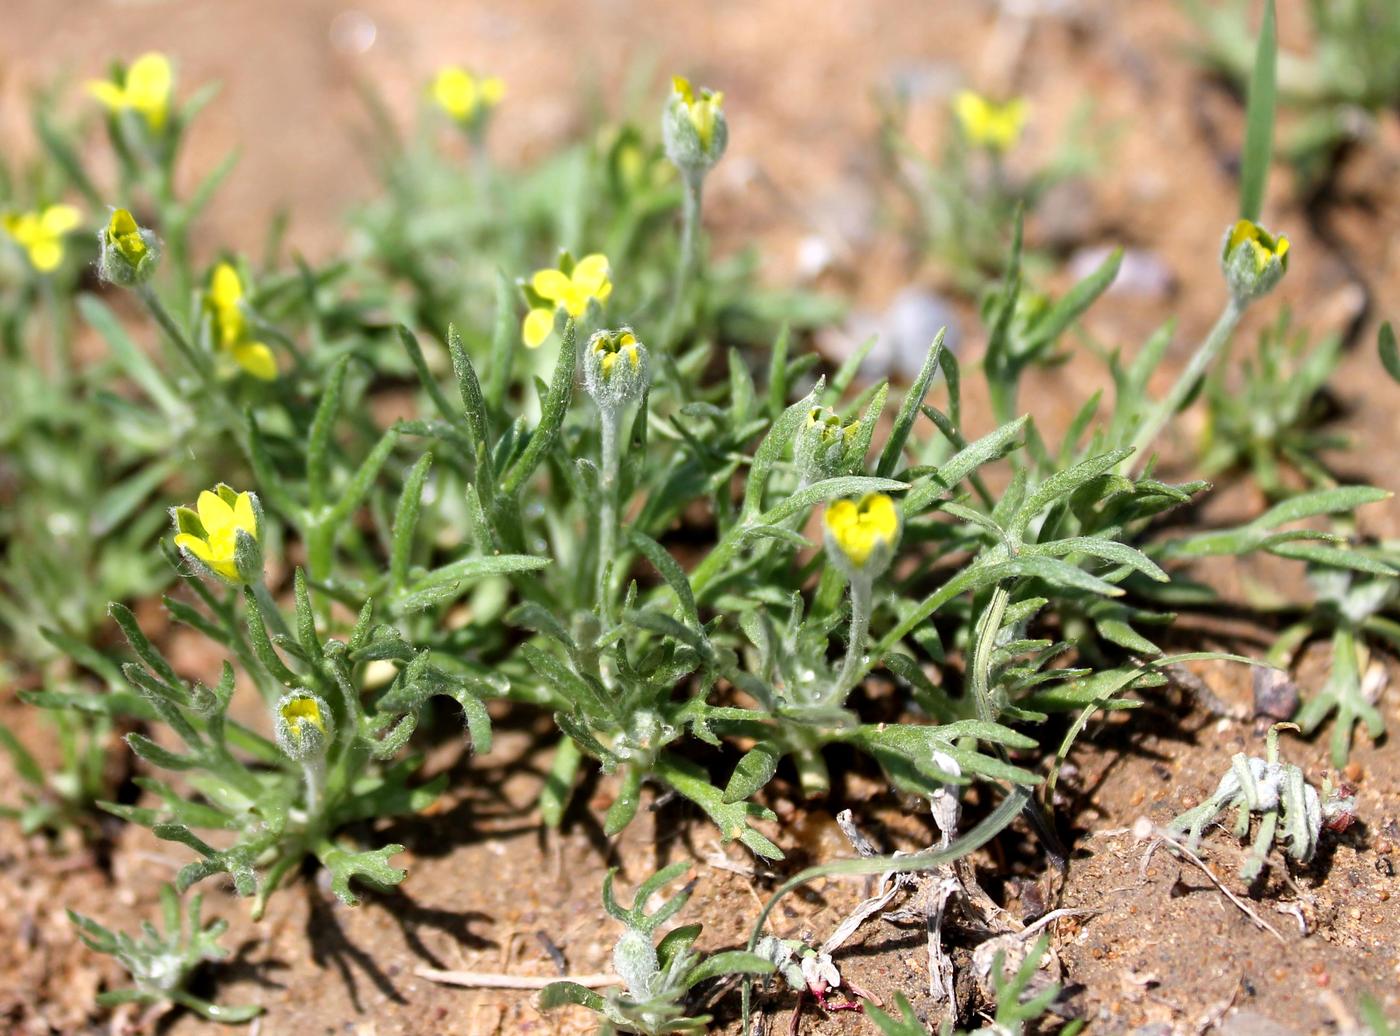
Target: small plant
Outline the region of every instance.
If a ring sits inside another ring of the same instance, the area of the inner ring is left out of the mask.
[[[690,925],[673,929],[658,941],[654,932],[683,908],[692,891],[687,886],[648,915],[645,908],[651,896],[686,873],[691,864],[683,861],[664,868],[637,887],[630,910],[620,906],[613,897],[613,880],[616,870],[610,870],[603,884],[603,906],[625,929],[613,952],[613,965],[624,986],[604,996],[573,982],[556,982],[543,989],[539,1004],[545,1011],[567,1004],[581,1004],[601,1016],[599,1034],[632,1033],[648,1036],[705,1032],[711,1016],[687,1014],[686,1004],[692,989],[706,980],[735,975],[764,975],[773,972],[773,964],[760,956],[743,951],[729,951],[706,955],[693,948],[702,926]]]
[[[975,297],[1005,273],[1009,242],[1007,233],[1021,211],[1032,215],[1053,186],[1090,173],[1099,161],[1099,149],[1090,134],[1087,108],[1076,115],[1056,155],[1039,167],[1025,169],[1026,162],[1011,162],[1034,115],[1030,102],[1021,96],[998,100],[966,88],[956,93],[949,108],[951,126],[937,160],[928,159],[909,139],[907,98],[898,95],[884,105],[881,133],[882,156],[892,179],[915,214],[911,237],[957,288]],[[1038,271],[1048,266],[1048,257],[1035,252],[1029,257]]]
[[[994,991],[995,1013],[988,1024],[975,1030],[955,1031],[951,1023],[945,1023],[939,1030],[940,1036],[1021,1036],[1028,1031],[1046,1031],[1046,1014],[1061,992],[1058,983],[1036,984],[1036,991],[1028,996],[1049,945],[1049,935],[1041,937],[1029,951],[1017,969],[1006,968],[1003,953],[998,952],[992,961],[991,978]],[[867,1009],[870,1019],[884,1036],[928,1036],[929,1031],[918,1018],[904,994],[896,994],[895,1006],[901,1016],[897,1018],[875,1007]],[[1076,1020],[1058,1028],[1058,1036],[1073,1036],[1083,1028],[1083,1022]]]
[[[379,886],[398,884],[406,872],[387,863],[402,845],[357,852],[335,841],[336,830],[352,822],[415,812],[435,800],[443,785],[442,779],[417,788],[409,785],[418,760],[400,757],[428,698],[443,693],[462,705],[476,749],[489,748],[490,728],[484,706],[471,692],[472,678],[449,673],[409,645],[392,626],[373,623],[373,606],[367,600],[347,638],[321,637],[307,581],[299,568],[295,575],[295,616],[290,623],[272,601],[262,580],[263,518],[256,496],[221,486],[201,494],[197,510],[176,508],[177,546],[196,571],[180,577],[206,607],[204,612],[172,598],[166,601],[174,617],[232,653],[267,705],[276,740],[268,740],[227,716],[235,688],[235,669],[226,661],[216,687],[184,681],[123,606],[114,604],[112,614],[140,662],[123,665],[124,676],[186,750],[178,753],[137,732],[126,737],[138,757],[161,769],[186,774],[192,797],[153,777],[139,782],[160,800],[160,807],[102,804],[118,816],[150,827],[159,837],[187,845],[202,858],[182,868],[176,884],[181,891],[212,874],[229,873],[238,894],[255,897],[253,916],[261,916],[271,893],[311,853],[331,872],[332,891],[349,905],[358,901],[349,883],[355,877]],[[397,670],[390,681],[367,698],[363,684],[364,662],[389,661]],[[233,834],[232,844],[215,846],[194,832],[201,829]]]
[[[229,1007],[217,1005],[190,993],[186,987],[196,970],[205,962],[223,960],[230,953],[217,942],[229,926],[221,919],[204,928],[201,915],[202,895],[196,893],[185,907],[173,886],[162,885],[160,893],[164,933],[148,922],[142,923],[142,937],[135,938],[123,932],[113,932],[87,916],[67,911],[83,943],[93,951],[114,956],[130,974],[135,986],[100,993],[97,1002],[105,1007],[128,1003],[144,1004],[159,1009],[176,1003],[213,1022],[238,1023],[250,1021],[262,1011],[258,1006]]]
[[[1323,489],[1338,484],[1326,465],[1325,454],[1346,448],[1347,440],[1324,426],[1330,414],[1325,389],[1341,357],[1341,338],[1334,334],[1313,345],[1305,332],[1293,330],[1289,313],[1284,310],[1273,325],[1260,332],[1253,356],[1245,357],[1232,372],[1228,364],[1219,362],[1206,382],[1207,424],[1200,459],[1202,474],[1209,477],[1237,469],[1247,470],[1265,493],[1274,500],[1289,494],[1291,484]]]
[[[1312,186],[1331,175],[1348,144],[1375,138],[1378,120],[1400,100],[1400,70],[1391,58],[1400,44],[1400,10],[1386,0],[1340,0],[1336,2],[1312,2],[1304,4],[1311,32],[1307,51],[1279,53],[1278,85],[1280,105],[1298,115],[1280,151],[1298,172],[1305,186]],[[1185,6],[1200,30],[1200,41],[1196,49],[1199,60],[1241,90],[1250,79],[1255,37],[1249,18],[1253,5],[1245,0],[1206,3],[1201,0],[1186,0]]]
[[[1187,847],[1195,851],[1205,827],[1230,808],[1236,810],[1234,833],[1241,840],[1247,836],[1254,813],[1260,816],[1258,831],[1250,852],[1239,871],[1242,880],[1253,881],[1262,871],[1275,840],[1284,843],[1288,857],[1307,864],[1315,854],[1323,828],[1344,830],[1355,817],[1355,798],[1325,783],[1322,794],[1306,782],[1301,768],[1279,761],[1278,744],[1279,730],[1294,724],[1274,725],[1268,733],[1265,759],[1237,753],[1232,759],[1230,771],[1222,777],[1216,791],[1201,804],[1175,818],[1168,829],[1188,832]]]

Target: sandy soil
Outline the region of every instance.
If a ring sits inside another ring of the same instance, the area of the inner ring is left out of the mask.
[[[1076,218],[1081,246],[1120,242],[1151,250],[1176,278],[1173,297],[1107,299],[1088,323],[1099,340],[1132,346],[1171,312],[1178,315],[1177,358],[1207,329],[1223,294],[1215,264],[1220,229],[1233,217],[1232,156],[1212,141],[1239,139],[1240,110],[1180,57],[1189,29],[1172,4],[1067,3],[1074,15],[1039,22],[1023,50],[981,3],[714,0],[710,3],[386,3],[115,3],[8,0],[0,42],[0,128],[22,141],[22,90],[59,72],[94,75],[108,55],[159,47],[178,56],[183,82],[222,79],[226,88],[197,130],[194,166],[238,145],[244,157],[201,234],[201,248],[250,245],[275,207],[294,211],[293,240],[311,255],[335,249],[345,207],[373,188],[348,129],[360,116],[354,81],[370,77],[404,113],[414,106],[421,78],[439,63],[459,60],[501,73],[512,91],[491,143],[503,162],[526,162],[575,130],[587,84],[616,99],[627,72],[649,58],[725,88],[734,131],[708,214],[720,250],[758,238],[774,281],[792,276],[801,239],[826,234],[847,259],[832,284],[877,312],[905,284],[935,282],[895,241],[878,200],[871,90],[910,73],[933,85],[914,112],[932,139],[944,93],[959,82],[1010,81],[1037,105],[1029,154],[1048,152],[1072,103],[1091,96],[1098,121],[1118,132],[1114,153]],[[1147,862],[1127,830],[1141,814],[1161,823],[1210,792],[1233,751],[1262,752],[1256,727],[1208,718],[1171,693],[1144,710],[1098,726],[1076,751],[1060,817],[1077,835],[1069,876],[1060,882],[1026,844],[1008,838],[977,859],[983,883],[1016,914],[1058,905],[1087,911],[1054,929],[1072,1012],[1091,1020],[1091,1031],[1249,1032],[1326,1032],[1365,990],[1386,996],[1396,1016],[1400,765],[1392,746],[1360,743],[1354,772],[1362,820],[1308,869],[1284,878],[1278,866],[1246,902],[1278,935],[1260,929],[1192,866],[1159,853]],[[264,1003],[261,1033],[456,1034],[586,1032],[582,1011],[541,1018],[527,994],[453,990],[414,975],[419,966],[552,975],[546,937],[576,972],[606,967],[612,932],[597,900],[602,871],[616,863],[632,881],[670,859],[694,857],[699,885],[685,919],[705,922],[704,946],[737,946],[773,881],[743,874],[752,861],[714,845],[710,828],[674,804],[647,815],[611,846],[597,825],[613,791],[606,780],[586,790],[561,834],[542,834],[532,806],[548,756],[547,732],[517,714],[487,758],[468,760],[451,743],[434,748],[431,765],[458,778],[439,809],[385,833],[409,846],[403,890],[345,909],[312,877],[281,892],[261,925],[224,889],[210,883],[207,912],[230,919],[235,959],[207,990],[228,1003]],[[91,998],[120,975],[78,945],[61,909],[68,905],[121,927],[153,914],[156,886],[183,862],[179,851],[132,827],[117,828],[110,861],[65,854],[0,827],[0,1028],[27,1035],[108,1031]],[[1265,218],[1295,240],[1289,278],[1249,322],[1253,328],[1290,301],[1318,332],[1345,327],[1361,298],[1349,268],[1360,269],[1375,300],[1399,299],[1394,241],[1400,225],[1400,127],[1388,117],[1374,146],[1347,163],[1342,202],[1310,219],[1278,169]],[[829,804],[804,811],[781,783],[773,793],[792,867],[848,852],[829,818],[845,805],[894,849],[927,844],[928,826],[859,769]],[[1381,486],[1400,488],[1391,454],[1400,437],[1400,390],[1377,375],[1372,319],[1336,383],[1347,429],[1363,447],[1348,464]],[[871,922],[839,960],[849,976],[888,1004],[897,990],[928,1007],[923,933]],[[777,913],[782,934],[827,933],[866,892],[860,881],[820,883]],[[1091,362],[1043,373],[1022,401],[1053,427],[1098,385]],[[1220,832],[1207,839],[1205,857],[1236,893],[1239,849]],[[1200,674],[1227,702],[1247,699],[1248,680],[1238,669],[1208,666]],[[861,1017],[807,1012],[803,1033],[874,1032]],[[1319,781],[1326,767],[1325,746],[1285,738],[1285,754]],[[1380,505],[1365,514],[1364,532],[1400,536],[1398,509]],[[161,1031],[194,1034],[214,1027],[183,1014],[166,1020]],[[1282,4],[1284,39],[1300,35],[1302,5]],[[770,1032],[784,1032],[792,998],[776,1001]],[[1182,631],[1194,646],[1215,646],[1224,631]],[[1263,631],[1246,630],[1234,648],[1261,651]],[[1393,730],[1400,722],[1394,690],[1381,703]],[[3,719],[37,729],[6,697]]]

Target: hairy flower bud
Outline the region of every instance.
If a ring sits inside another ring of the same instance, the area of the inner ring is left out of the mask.
[[[829,505],[824,516],[824,537],[828,556],[849,579],[870,581],[888,569],[901,533],[901,517],[899,509],[891,497],[882,493],[871,493],[858,500],[839,500]]]
[[[327,721],[330,715],[329,710],[323,699],[309,691],[299,690],[284,695],[278,702],[274,718],[274,731],[277,744],[288,757],[298,762],[323,758],[328,745],[333,738],[334,731]]]
[[[592,335],[584,355],[584,379],[586,389],[601,409],[606,410],[617,408],[640,398],[650,384],[648,352],[630,328],[598,331]]]
[[[797,435],[794,447],[794,461],[798,472],[805,482],[812,483],[848,473],[851,465],[850,453],[859,427],[858,421],[842,426],[839,416],[829,408],[817,406],[810,409]]]
[[[632,999],[640,1001],[651,999],[653,982],[659,972],[658,956],[649,934],[641,930],[629,927],[616,943],[613,955],[613,968],[623,980]]]
[[[1240,219],[1226,232],[1222,247],[1221,262],[1231,293],[1238,301],[1245,302],[1265,295],[1275,287],[1287,269],[1290,244],[1286,235],[1273,236],[1251,220]]]
[[[662,122],[663,140],[667,155],[688,179],[699,179],[717,163],[726,148],[728,135],[727,122],[722,108],[723,94],[706,88],[696,90],[686,78],[677,76],[672,79],[673,89],[665,109]]]
[[[125,209],[115,209],[107,225],[98,232],[99,248],[98,270],[102,279],[114,284],[130,287],[145,283],[154,273],[160,259],[160,242],[153,232],[138,225],[130,211]]]

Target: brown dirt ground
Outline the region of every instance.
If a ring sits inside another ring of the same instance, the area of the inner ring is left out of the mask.
[[[345,207],[372,188],[346,127],[360,116],[353,79],[368,75],[406,112],[423,75],[443,61],[462,60],[503,73],[513,92],[492,144],[507,163],[543,152],[579,125],[580,84],[599,83],[611,97],[637,59],[686,69],[726,90],[735,132],[707,212],[718,249],[758,238],[775,281],[791,276],[798,240],[871,208],[875,117],[870,90],[900,68],[951,69],[977,83],[1012,83],[1037,105],[1029,152],[1047,151],[1073,102],[1091,96],[1099,121],[1120,131],[1112,160],[1095,180],[1083,243],[1124,242],[1154,250],[1178,280],[1175,299],[1105,301],[1089,322],[1099,340],[1132,345],[1173,310],[1179,318],[1175,355],[1182,356],[1212,321],[1221,290],[1214,260],[1219,231],[1234,214],[1228,159],[1208,139],[1239,139],[1239,108],[1196,76],[1180,52],[1189,30],[1173,5],[1084,0],[1039,23],[1020,52],[983,3],[713,0],[712,4],[493,2],[449,6],[422,0],[365,0],[356,8],[378,27],[374,47],[355,55],[335,44],[350,8],[326,0],[116,3],[9,0],[0,45],[0,127],[21,140],[23,89],[58,73],[96,74],[107,55],[160,47],[178,56],[184,82],[225,81],[194,139],[196,168],[238,144],[244,157],[204,230],[209,247],[252,245],[271,210],[285,203],[296,213],[292,239],[312,255],[334,248]],[[1389,744],[1357,746],[1360,825],[1335,841],[1312,868],[1285,877],[1277,864],[1251,905],[1280,935],[1260,931],[1193,867],[1159,853],[1143,869],[1143,850],[1126,831],[1140,814],[1161,823],[1210,791],[1232,752],[1263,750],[1255,727],[1211,719],[1169,693],[1146,709],[1097,725],[1076,749],[1061,819],[1076,831],[1075,858],[1062,888],[1028,847],[1006,840],[977,858],[982,878],[1013,912],[1048,903],[1092,911],[1054,929],[1074,1008],[1100,1033],[1163,1022],[1162,1032],[1255,1031],[1327,1032],[1364,991],[1383,996],[1398,1014],[1400,762]],[[607,780],[589,787],[561,833],[542,834],[532,806],[548,756],[546,732],[512,715],[491,755],[468,761],[451,744],[435,749],[429,766],[461,776],[438,809],[384,833],[409,845],[402,891],[344,909],[313,877],[279,893],[261,925],[223,888],[209,884],[206,912],[230,919],[234,962],[217,972],[220,1001],[266,1005],[260,1033],[456,1034],[585,1032],[582,1011],[541,1017],[528,994],[454,990],[415,976],[418,966],[554,974],[538,933],[554,940],[575,972],[605,968],[613,932],[597,901],[603,868],[619,862],[631,881],[672,858],[696,857],[699,886],[684,919],[705,922],[707,946],[737,946],[773,882],[740,874],[751,861],[714,844],[711,829],[674,804],[645,815],[614,845],[604,840],[595,817],[611,798]],[[117,968],[80,948],[62,912],[67,905],[121,927],[154,914],[156,885],[175,873],[181,852],[130,826],[118,830],[107,876],[83,849],[66,854],[0,826],[0,1027],[21,1034],[107,1032],[91,997],[120,978]],[[1374,144],[1347,163],[1342,194],[1368,199],[1329,210],[1328,223],[1380,300],[1397,297],[1399,125],[1387,117]],[[1255,327],[1287,301],[1319,332],[1344,325],[1356,298],[1346,267],[1309,224],[1278,170],[1265,218],[1296,242],[1289,278],[1249,324]],[[867,774],[852,773],[829,808],[800,809],[777,788],[778,838],[798,865],[847,853],[829,817],[842,804],[900,849],[927,843],[927,827]],[[1396,387],[1377,376],[1372,321],[1336,381],[1346,429],[1362,447],[1348,462],[1373,482],[1400,489],[1392,452],[1400,439]],[[897,989],[927,1007],[923,935],[872,921],[838,959],[847,975],[888,1003]],[[850,260],[832,284],[875,309],[911,280],[928,280],[881,225],[839,241]],[[860,881],[823,882],[786,902],[775,921],[784,934],[828,932],[865,893]],[[1052,431],[1099,382],[1091,363],[1077,362],[1039,376],[1023,401]],[[1261,630],[1179,630],[1190,645],[1263,649]],[[1248,699],[1248,677],[1237,668],[1209,665],[1199,673],[1228,702]],[[1221,832],[1206,839],[1205,857],[1232,888],[1240,850]],[[1318,781],[1326,768],[1325,746],[1285,738],[1285,754]],[[803,1033],[873,1032],[853,1014],[820,1019],[808,1011]],[[1363,532],[1400,536],[1400,514],[1384,504],[1363,515]],[[1302,34],[1302,4],[1280,4],[1285,42]],[[38,737],[41,728],[4,695],[4,720]],[[1226,493],[1210,516],[1257,506],[1247,493]],[[183,1035],[216,1028],[177,1014],[160,1031]],[[1392,730],[1400,725],[1395,691],[1381,701]],[[934,136],[936,98],[915,111]],[[780,1002],[769,1031],[783,1031],[791,1000]],[[1238,588],[1241,574],[1220,569],[1211,578]],[[1278,906],[1296,904],[1309,933]]]

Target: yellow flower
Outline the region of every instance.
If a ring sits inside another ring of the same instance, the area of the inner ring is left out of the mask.
[[[165,55],[152,52],[140,56],[114,80],[93,80],[88,83],[88,91],[111,111],[131,110],[142,116],[153,131],[159,132],[164,128],[168,115],[173,83],[173,73],[170,61]]]
[[[79,225],[81,218],[79,211],[71,205],[55,204],[35,212],[6,214],[0,223],[8,235],[26,251],[31,264],[38,272],[51,272],[61,264],[64,252],[63,243],[65,235]]]
[[[546,268],[535,272],[530,283],[533,293],[546,303],[533,306],[525,317],[522,328],[522,335],[525,345],[530,348],[537,348],[547,340],[553,329],[556,310],[561,307],[572,317],[576,319],[586,313],[589,301],[595,299],[601,304],[607,299],[612,290],[609,264],[606,256],[595,252],[580,259],[567,274],[560,268]]]
[[[1257,224],[1247,219],[1241,219],[1234,224],[1227,238],[1224,254],[1227,258],[1242,244],[1248,245],[1251,258],[1256,272],[1261,274],[1273,259],[1278,259],[1283,268],[1287,268],[1290,244],[1288,238],[1284,235],[1273,237]]]
[[[856,570],[878,567],[883,568],[887,564],[900,534],[900,514],[892,498],[883,493],[871,493],[857,501],[839,500],[828,507],[824,516],[825,532],[828,543]]]
[[[703,88],[697,93],[687,78],[680,76],[673,76],[672,80],[673,90],[684,106],[687,115],[698,136],[702,149],[708,151],[711,147],[714,137],[716,124],[722,109],[724,93]]]
[[[238,493],[221,483],[214,491],[204,491],[199,494],[195,512],[183,507],[175,509],[175,521],[180,531],[174,539],[176,547],[188,553],[219,575],[234,583],[243,581],[237,562],[238,533],[242,532],[257,542],[260,532],[260,524],[253,496],[248,492]]]
[[[439,71],[429,86],[429,93],[433,101],[449,116],[459,122],[472,123],[481,115],[498,105],[504,97],[505,87],[503,80],[495,76],[479,77],[460,67],[448,66]]]
[[[245,371],[262,380],[274,380],[278,374],[274,354],[266,344],[252,339],[241,303],[244,293],[240,277],[232,265],[225,262],[217,265],[212,272],[204,301],[205,309],[209,314],[218,345]]]
[[[1027,120],[1028,106],[1023,98],[1014,98],[1003,103],[994,102],[970,90],[962,90],[954,98],[954,111],[965,135],[973,144],[997,152],[1005,152],[1014,146],[1019,138]]]

